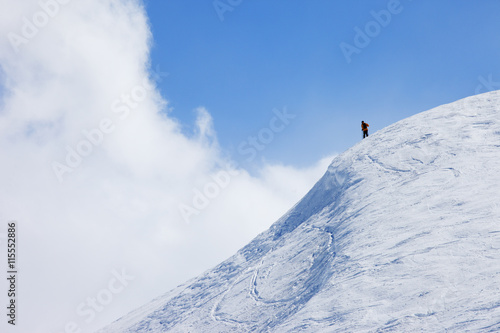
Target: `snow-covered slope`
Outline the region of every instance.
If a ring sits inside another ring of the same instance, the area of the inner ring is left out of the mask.
[[[306,196],[284,216],[235,255],[215,268],[160,297],[105,328],[103,332],[387,332],[500,331],[500,92],[491,92],[439,107],[398,122],[372,135],[336,158],[326,173]]]

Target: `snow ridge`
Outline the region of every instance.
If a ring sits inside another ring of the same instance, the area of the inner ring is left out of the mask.
[[[492,332],[500,330],[500,191],[500,92],[492,92],[465,99],[424,112],[396,123],[372,135],[337,157],[324,175],[305,197],[271,227],[223,263],[106,327],[102,332],[358,332],[416,332],[471,331]]]

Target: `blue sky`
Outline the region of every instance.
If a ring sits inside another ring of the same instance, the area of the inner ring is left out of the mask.
[[[232,7],[227,0],[220,1],[233,9],[224,12],[222,22],[211,1],[178,0],[160,1],[148,0],[146,6],[153,32],[152,65],[170,74],[160,85],[161,91],[172,107],[171,115],[181,122],[186,133],[192,132],[196,106],[205,106],[212,115],[220,144],[236,161],[245,163],[237,148],[239,144],[269,124],[273,108],[286,108],[297,116],[286,130],[278,134],[259,156],[268,161],[303,166],[331,153],[344,151],[360,139],[360,120],[368,121],[372,132],[418,112],[474,94],[481,81],[477,78],[492,76],[494,82],[500,82],[499,2],[492,0],[478,2],[464,1],[419,1],[401,0],[388,25],[379,29],[368,45],[352,56],[348,64],[339,45],[343,42],[354,45],[355,26],[363,30],[374,18],[370,12],[385,10],[395,1],[263,1],[243,1]]]

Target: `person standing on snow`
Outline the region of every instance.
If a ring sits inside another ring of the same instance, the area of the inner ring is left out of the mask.
[[[363,140],[364,138],[369,136],[368,131],[369,124],[364,122],[364,121],[361,122],[361,126],[363,133]]]

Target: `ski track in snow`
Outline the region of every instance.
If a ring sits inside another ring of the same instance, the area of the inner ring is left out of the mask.
[[[310,248],[309,239],[296,249],[291,262],[281,263],[274,260],[284,255],[290,255],[290,251],[287,247],[285,253],[278,253],[283,251],[283,244],[274,248],[263,257],[258,264],[245,272],[241,278],[237,279],[214,305],[211,312],[211,316],[214,321],[225,323],[247,331],[257,330],[262,331],[276,326],[299,310],[301,306],[311,299],[327,280],[331,263],[335,258],[333,234],[328,229],[324,230],[318,227],[305,225],[309,232],[317,235],[311,237],[319,242],[317,246]],[[247,301],[253,303],[241,312],[233,310],[238,307],[231,303],[231,297],[242,292],[246,294]],[[280,316],[274,319],[271,314],[264,322],[265,326],[256,324],[265,314],[262,308],[280,309]],[[298,243],[292,238],[291,240],[285,239],[283,243],[292,242],[297,247]],[[285,277],[286,281],[281,277],[288,272],[296,273]],[[234,291],[240,287],[243,291]],[[286,267],[278,267],[280,264]],[[287,288],[279,288],[283,285]]]
[[[448,104],[395,123],[363,140],[334,160],[326,173],[306,196],[268,230],[257,237],[235,255],[213,269],[135,311],[107,327],[102,332],[398,332],[500,332],[500,193],[500,92],[491,92]]]

